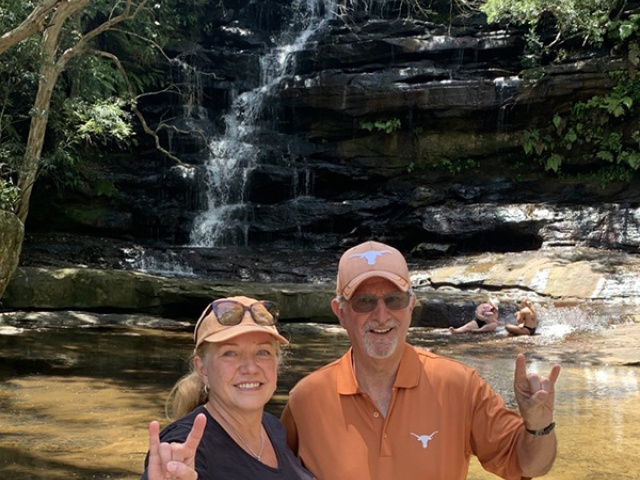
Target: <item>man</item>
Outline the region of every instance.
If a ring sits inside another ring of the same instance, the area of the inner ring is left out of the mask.
[[[521,416],[506,408],[501,397],[470,368],[460,363],[411,346],[405,342],[416,300],[411,288],[406,261],[399,251],[387,245],[371,241],[354,247],[343,254],[338,267],[337,296],[332,302],[332,310],[348,333],[352,347],[343,357],[302,379],[292,390],[282,416],[287,432],[289,445],[318,480],[403,480],[407,479],[457,480],[466,478],[471,454],[477,456],[484,468],[506,479],[543,476],[551,467],[556,454],[556,440],[553,428],[554,387],[561,367],[554,365],[548,378],[527,373],[523,354],[516,359],[514,390]]]

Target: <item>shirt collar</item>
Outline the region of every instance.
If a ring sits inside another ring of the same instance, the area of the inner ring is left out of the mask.
[[[421,363],[417,353],[411,345],[405,344],[403,353],[400,364],[398,373],[394,382],[393,388],[413,388],[417,386],[420,375],[421,367]],[[353,370],[352,357],[352,347],[338,360],[337,377],[337,390],[340,395],[352,395],[361,393]]]

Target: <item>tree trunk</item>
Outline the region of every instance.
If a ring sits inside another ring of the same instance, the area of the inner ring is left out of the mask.
[[[47,27],[42,36],[42,57],[40,67],[40,77],[38,90],[32,111],[31,124],[24,157],[19,173],[17,185],[20,191],[20,195],[17,203],[16,214],[21,221],[25,224],[29,209],[29,205],[32,189],[40,166],[41,154],[43,147],[47,126],[52,93],[61,71],[63,71],[70,57],[69,53],[73,48],[63,52],[59,60],[57,56],[60,48],[60,34],[67,19],[77,12],[85,8],[90,0],[76,0],[59,5],[55,11],[48,28]]]
[[[29,203],[32,190],[40,165],[41,154],[43,147],[48,121],[50,102],[54,86],[60,73],[53,62],[45,60],[40,72],[40,82],[34,105],[26,149],[21,166],[17,185],[20,192],[16,212],[18,218],[25,224],[29,209]]]

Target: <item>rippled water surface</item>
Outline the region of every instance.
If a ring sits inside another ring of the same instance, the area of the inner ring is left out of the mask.
[[[167,391],[186,370],[192,342],[190,331],[124,327],[25,329],[0,336],[0,478],[4,480],[113,479],[139,479],[147,446],[146,428],[150,420],[159,419],[164,426],[163,404]],[[558,386],[556,413],[559,454],[554,470],[544,478],[555,480],[640,479],[637,463],[640,441],[637,429],[640,424],[640,369],[632,367],[611,367],[595,364],[589,354],[589,339],[598,333],[580,332],[554,336],[552,329],[533,338],[509,338],[502,334],[450,336],[446,330],[412,329],[409,341],[474,366],[503,396],[508,405],[514,406],[512,387],[514,358],[519,351],[527,354],[530,368],[546,374],[554,362],[563,366]],[[339,327],[293,324],[285,326],[292,340],[280,381],[280,387],[267,409],[277,415],[284,404],[288,390],[303,375],[341,355],[347,348],[347,338]],[[469,478],[479,480],[497,478],[485,472],[474,460]]]

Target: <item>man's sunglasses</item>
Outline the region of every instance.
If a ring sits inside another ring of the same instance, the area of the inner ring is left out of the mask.
[[[380,299],[382,299],[386,307],[391,310],[400,310],[405,308],[410,304],[411,294],[408,292],[395,292],[383,296],[367,295],[368,294],[354,295],[350,301],[351,307],[354,312],[361,313],[368,313],[374,310],[377,306]]]
[[[256,324],[264,326],[272,326],[276,324],[279,314],[279,308],[274,302],[268,301],[258,301],[248,306],[234,300],[222,299],[213,302],[207,307],[196,324],[195,331],[197,332],[202,321],[213,311],[214,314],[219,324],[225,326],[232,326],[240,324],[247,310]]]

